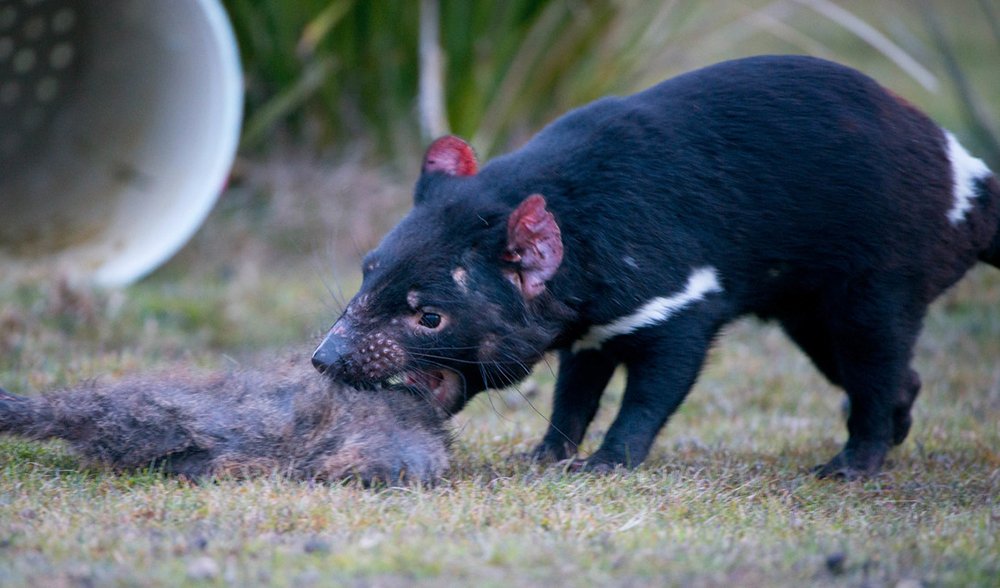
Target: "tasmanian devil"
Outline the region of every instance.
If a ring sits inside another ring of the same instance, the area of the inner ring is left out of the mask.
[[[305,369],[239,370],[194,376],[139,376],[108,384],[89,383],[67,390],[23,398],[0,390],[0,433],[38,440],[62,438],[87,461],[125,470],[154,466],[170,473],[193,478],[230,475],[243,476],[273,473],[298,479],[329,480],[357,478],[365,482],[432,482],[447,470],[450,437],[444,425],[444,414],[413,389],[400,389],[395,397],[356,390],[321,377],[307,365]]]
[[[905,440],[921,381],[909,365],[927,306],[979,260],[1000,267],[1000,184],[986,166],[917,109],[860,72],[819,59],[795,56],[761,56],[722,63],[676,77],[632,96],[604,98],[557,119],[521,148],[479,167],[469,146],[450,136],[434,141],[425,156],[412,210],[363,261],[363,284],[312,357],[316,368],[362,387],[400,380],[427,386],[444,409],[457,412],[476,392],[521,381],[547,350],[558,350],[560,360],[550,427],[534,453],[538,458],[561,459],[574,455],[612,373],[620,363],[628,372],[621,408],[598,450],[577,466],[589,470],[641,463],[661,427],[686,396],[720,327],[745,313],[776,320],[830,382],[845,389],[850,401],[847,445],[817,473],[849,477],[877,473],[890,447]]]

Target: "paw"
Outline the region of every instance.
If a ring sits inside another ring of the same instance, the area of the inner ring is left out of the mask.
[[[873,474],[863,472],[840,462],[840,460],[835,459],[823,465],[817,466],[813,469],[814,475],[820,479],[830,479],[840,481],[853,481],[866,478]]]
[[[609,474],[619,469],[623,469],[626,467],[624,462],[611,456],[603,455],[598,452],[586,459],[576,459],[571,462],[568,469],[573,472],[583,472],[604,475]]]
[[[565,443],[553,444],[543,441],[530,451],[516,454],[513,459],[517,461],[530,463],[549,464],[561,462],[571,458],[576,454],[574,445],[572,450],[569,443]]]
[[[887,447],[882,444],[872,444],[846,448],[827,463],[814,469],[815,476],[822,479],[833,479],[845,481],[851,481],[873,477],[879,473],[887,452]]]

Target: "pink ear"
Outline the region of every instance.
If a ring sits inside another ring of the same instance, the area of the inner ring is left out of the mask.
[[[517,273],[508,276],[521,290],[526,299],[530,299],[544,292],[546,282],[553,276],[561,263],[563,256],[563,247],[560,229],[553,216],[546,208],[545,199],[539,194],[533,194],[521,203],[510,216],[508,222],[508,245],[504,258],[519,265]]]
[[[460,138],[448,135],[435,140],[428,149],[425,155],[422,168],[423,173],[429,173],[438,172],[453,176],[471,176],[478,172],[478,163],[474,152],[470,146]]]

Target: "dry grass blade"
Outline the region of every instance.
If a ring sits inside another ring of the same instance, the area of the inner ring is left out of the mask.
[[[940,86],[937,77],[895,43],[863,19],[842,7],[828,0],[794,0],[812,9],[855,34],[858,38],[869,44],[895,63],[927,90],[933,92]]]

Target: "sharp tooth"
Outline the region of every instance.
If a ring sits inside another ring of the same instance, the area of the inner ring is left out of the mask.
[[[392,386],[401,385],[405,383],[405,376],[402,374],[397,374],[387,379],[387,384]]]

